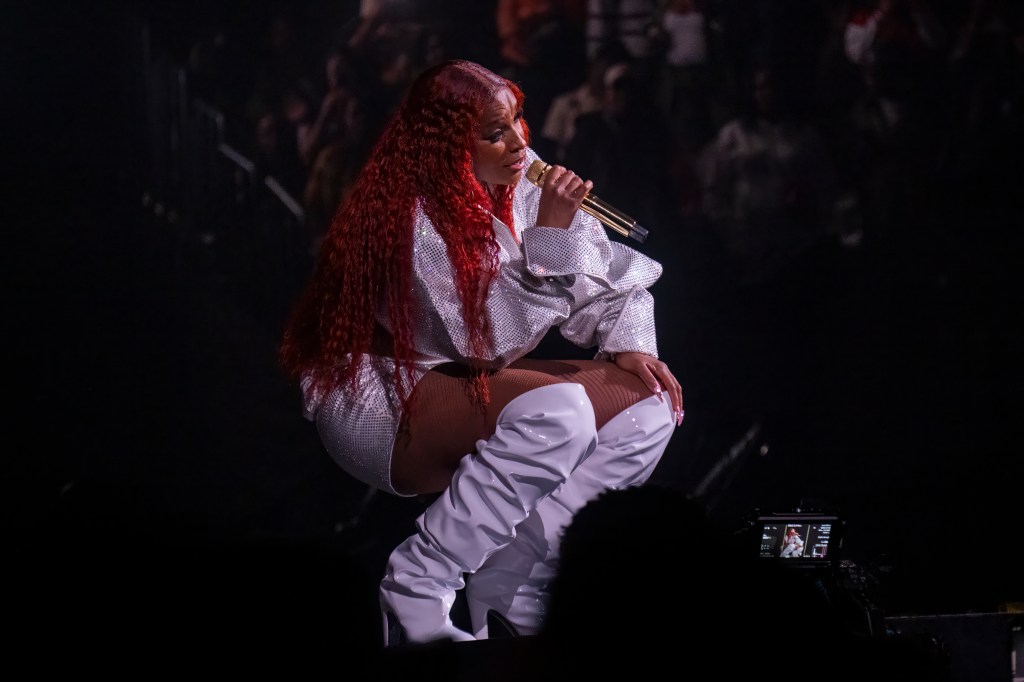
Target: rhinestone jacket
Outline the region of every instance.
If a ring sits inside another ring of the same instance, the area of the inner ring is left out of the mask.
[[[494,217],[494,233],[499,246],[499,271],[488,289],[485,306],[493,332],[493,350],[484,361],[497,370],[533,351],[552,327],[581,348],[596,348],[596,358],[607,358],[618,352],[637,351],[658,357],[653,299],[648,289],[662,275],[662,265],[628,246],[611,240],[598,220],[579,210],[568,230],[535,225],[541,189],[524,180],[514,189],[512,229]],[[326,450],[345,471],[367,484],[397,495],[390,482],[390,453],[401,414],[393,377],[394,363],[388,358],[365,356],[359,371],[359,389],[353,392],[340,387],[325,397],[304,390],[305,416],[316,423]],[[413,293],[417,309],[413,332],[416,372],[410,387],[431,368],[447,362],[469,362],[469,342],[445,244],[421,206],[415,214],[413,252]],[[386,307],[378,309],[379,324],[391,331]],[[528,148],[526,165],[538,157]]]

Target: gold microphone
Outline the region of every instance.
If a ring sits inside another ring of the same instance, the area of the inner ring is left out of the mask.
[[[615,209],[597,197],[592,192],[588,192],[583,198],[580,208],[622,236],[630,238],[642,243],[646,240],[648,233],[647,229],[638,224],[635,219]],[[543,176],[551,166],[538,158],[531,163],[525,174],[526,179],[536,186],[541,187]]]

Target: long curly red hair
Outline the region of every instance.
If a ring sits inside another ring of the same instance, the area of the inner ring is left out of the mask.
[[[395,359],[394,382],[404,409],[410,409],[407,387],[413,371],[413,330],[416,303],[412,295],[412,249],[415,212],[418,201],[443,239],[453,268],[452,277],[460,299],[472,357],[486,358],[493,342],[482,295],[498,269],[498,246],[493,232],[491,212],[511,227],[513,186],[497,187],[489,191],[474,175],[472,155],[482,115],[502,87],[510,90],[521,108],[525,96],[514,83],[470,61],[452,60],[428,68],[417,78],[374,146],[350,193],[338,208],[320,250],[313,274],[304,288],[286,324],[277,357],[290,380],[312,379],[310,389],[324,394],[343,384],[355,388],[359,363],[367,352]],[[484,365],[471,367],[470,395],[481,408],[489,399]],[[376,316],[384,305],[393,334],[383,335]]]

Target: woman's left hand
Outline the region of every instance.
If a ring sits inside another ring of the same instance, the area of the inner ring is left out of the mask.
[[[681,386],[669,369],[666,363],[650,355],[638,352],[621,352],[616,354],[614,362],[617,366],[638,376],[648,387],[655,394],[664,399],[664,394],[668,394],[676,421],[677,425],[681,425],[684,416],[682,391]]]

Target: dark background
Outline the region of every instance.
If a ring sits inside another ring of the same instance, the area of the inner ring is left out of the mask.
[[[100,612],[125,627],[182,617],[200,631],[222,624],[244,631],[265,616],[286,635],[325,633],[309,624],[322,616],[357,623],[374,615],[375,586],[386,552],[403,537],[423,501],[373,496],[338,469],[321,449],[312,425],[301,418],[298,391],[284,383],[273,362],[278,332],[253,316],[195,259],[144,218],[139,197],[124,71],[128,65],[121,8],[102,9],[77,3],[21,3],[0,26],[4,99],[5,291],[10,388],[3,496],[15,619],[30,633],[42,629],[88,640]],[[953,186],[944,198],[948,221],[941,234],[912,232],[897,240],[853,250],[830,246],[811,254],[771,287],[724,292],[687,235],[659,234],[656,224],[642,250],[665,265],[665,277],[655,286],[663,356],[683,383],[687,414],[654,479],[705,492],[708,508],[725,529],[741,529],[752,510],[840,509],[847,523],[844,556],[880,576],[879,597],[888,614],[991,612],[1024,597],[1017,555],[1021,544],[1020,465],[1021,349],[1016,327],[1020,313],[1019,165],[1011,166],[974,185]],[[719,475],[716,468],[753,428],[753,439]],[[682,541],[665,527],[664,543]]]

